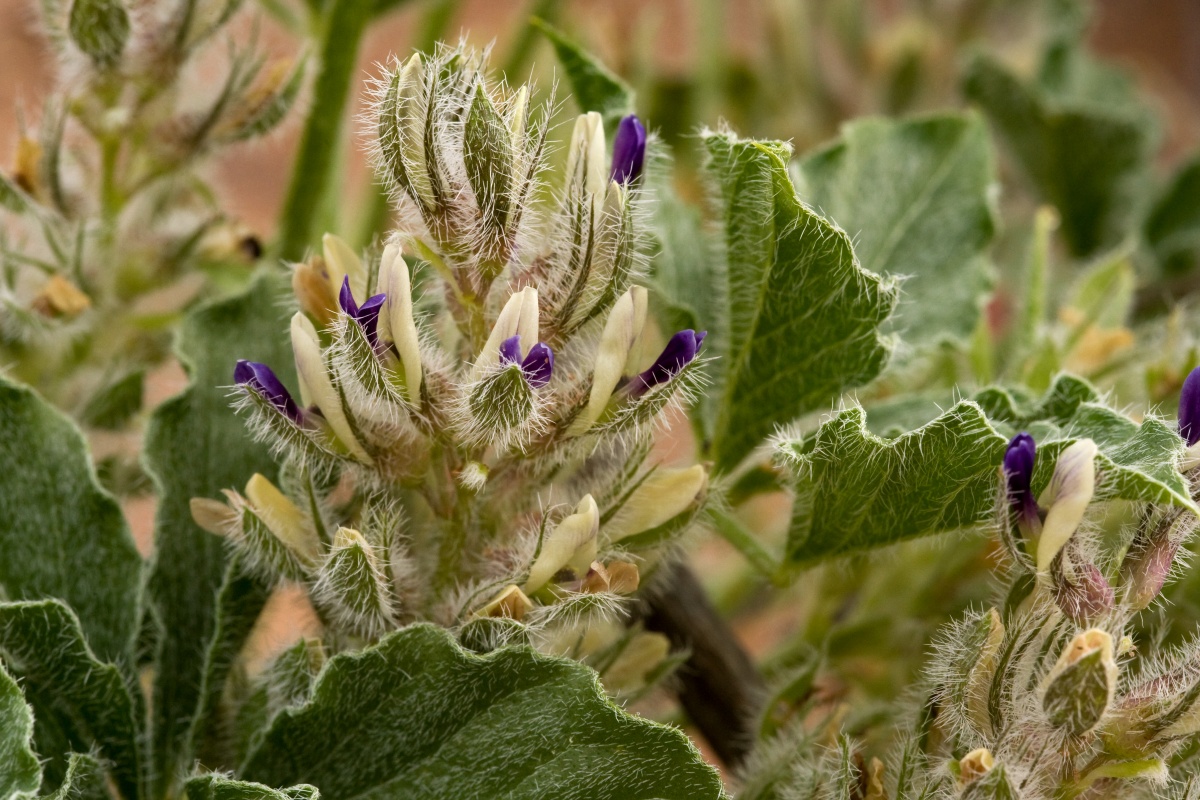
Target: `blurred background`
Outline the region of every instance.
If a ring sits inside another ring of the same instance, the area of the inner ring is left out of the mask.
[[[373,66],[391,55],[404,55],[434,38],[464,36],[477,45],[493,44],[497,63],[523,77],[532,71],[544,81],[553,80],[554,59],[548,44],[525,24],[532,13],[550,18],[636,87],[640,114],[671,143],[686,166],[692,160],[687,134],[725,118],[746,135],[793,140],[798,152],[834,136],[841,121],[869,112],[896,113],[959,105],[957,62],[976,43],[1001,52],[1013,63],[1031,67],[1038,54],[1028,28],[1037,24],[1037,4],[1025,1],[897,0],[404,0],[369,31],[359,58],[362,83],[356,93],[356,111],[363,111],[366,82],[378,72]],[[1200,3],[1190,0],[1096,0],[1087,36],[1096,53],[1129,69],[1163,121],[1161,159],[1170,165],[1200,143]],[[295,115],[268,139],[224,152],[209,167],[225,205],[263,238],[271,238],[299,136]],[[34,0],[0,0],[0,109],[23,108],[31,125],[55,75],[52,53],[36,24]],[[297,56],[302,46],[300,3],[272,0],[256,9],[250,1],[233,26],[236,37],[258,36],[265,49],[277,57]],[[0,164],[11,161],[21,115],[0,114]],[[347,171],[349,198],[365,193],[369,174],[360,148]],[[214,62],[208,89],[215,92],[219,64]]]

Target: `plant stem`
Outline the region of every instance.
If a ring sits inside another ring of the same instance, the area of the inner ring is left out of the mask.
[[[713,521],[716,532],[732,545],[757,569],[775,585],[785,585],[786,577],[780,560],[762,545],[754,534],[748,531],[731,513],[720,507],[714,507],[709,512]]]
[[[275,249],[280,258],[291,260],[302,258],[307,247],[315,243],[318,212],[326,192],[331,190],[332,167],[341,142],[341,132],[361,38],[372,15],[372,4],[356,0],[334,0],[324,18],[320,70],[315,83],[311,110],[305,124],[281,221],[281,232]]]

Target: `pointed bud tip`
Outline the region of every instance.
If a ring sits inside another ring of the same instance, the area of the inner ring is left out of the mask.
[[[614,141],[610,179],[621,184],[630,184],[640,175],[643,167],[647,137],[646,130],[636,115],[629,115],[620,120]]]

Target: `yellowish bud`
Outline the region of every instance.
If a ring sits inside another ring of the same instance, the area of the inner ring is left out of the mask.
[[[549,582],[559,570],[569,566],[578,574],[585,574],[597,552],[596,539],[599,527],[599,509],[589,493],[581,499],[574,513],[566,517],[545,537],[538,555],[531,567],[524,588],[527,593],[535,593]]]
[[[198,497],[190,499],[189,505],[192,517],[198,526],[210,533],[221,536],[227,535],[240,521],[240,516],[238,512],[225,503],[209,498]]]
[[[1083,519],[1084,513],[1094,494],[1096,445],[1091,439],[1081,439],[1068,447],[1059,456],[1051,482],[1039,500],[1039,505],[1048,509],[1047,514],[1037,546],[1037,568],[1039,572],[1047,571],[1056,555],[1075,533]]]
[[[338,308],[337,295],[325,260],[320,255],[313,255],[309,260],[296,265],[292,274],[292,288],[301,310],[323,327],[328,327],[336,317]]]
[[[576,119],[569,150],[566,174],[569,180],[578,180],[584,189],[595,196],[597,203],[602,202],[605,187],[608,182],[606,142],[601,114],[595,112],[587,112]]]
[[[614,303],[608,316],[595,357],[592,386],[587,407],[571,428],[574,434],[583,433],[600,418],[622,376],[626,371],[645,324],[648,300],[646,291],[643,287],[633,286]]]
[[[256,472],[246,484],[244,494],[254,512],[272,533],[276,537],[304,563],[310,565],[316,562],[320,553],[319,540],[316,533],[309,525],[302,512],[269,479]]]
[[[959,761],[959,781],[961,785],[966,786],[978,779],[993,769],[995,762],[992,753],[986,748],[980,748],[970,752]]]
[[[515,335],[521,335],[521,354],[523,358],[538,341],[539,327],[538,294],[534,287],[527,287],[511,295],[499,315],[490,335],[478,357],[473,368],[473,377],[477,379],[489,369],[499,363],[499,352],[501,343]]]
[[[533,604],[525,593],[517,585],[509,585],[477,612],[477,616],[484,617],[505,617],[519,621],[533,608]]]
[[[344,411],[339,393],[334,386],[326,368],[315,328],[303,313],[298,313],[293,316],[291,324],[291,336],[302,401],[306,406],[316,404],[335,435],[353,456],[363,463],[372,464],[373,460],[365,451],[352,430]]]
[[[422,370],[418,333],[414,320],[410,276],[399,246],[393,243],[385,247],[380,264],[379,285],[387,296],[385,312],[380,318],[380,336],[394,343],[404,369],[405,389],[409,402],[419,406],[421,394]]]
[[[682,469],[658,468],[638,486],[620,509],[605,526],[605,533],[610,543],[619,541],[629,536],[656,528],[688,510],[695,504],[707,487],[707,474],[702,464]]]
[[[74,317],[88,309],[91,304],[90,298],[68,279],[61,275],[53,275],[43,286],[31,303],[32,309],[46,317]]]
[[[334,234],[326,233],[322,240],[324,258],[328,266],[329,274],[335,294],[340,290],[344,277],[349,276],[351,290],[356,300],[361,303],[367,299],[367,271],[357,253],[342,239]]]

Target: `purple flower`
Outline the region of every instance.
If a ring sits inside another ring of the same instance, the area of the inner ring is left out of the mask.
[[[1037,518],[1037,504],[1033,495],[1031,483],[1036,459],[1036,443],[1032,436],[1024,431],[1014,437],[1009,443],[1003,459],[1003,467],[1007,482],[1009,501],[1017,511],[1021,520],[1031,520]]]
[[[554,356],[550,347],[544,343],[540,342],[534,345],[522,361],[520,357],[520,335],[517,334],[503,341],[500,346],[500,360],[502,364],[507,363],[519,364],[528,383],[534,388],[540,388],[546,385],[550,380],[553,372]]]
[[[302,413],[288,391],[269,366],[261,363],[238,359],[234,372],[235,384],[247,386],[274,405],[280,412],[299,425],[302,420]]]
[[[620,121],[614,141],[610,180],[623,184],[632,183],[642,172],[647,137],[645,128],[635,115],[628,115]]]
[[[349,276],[345,276],[339,295],[339,305],[344,312],[358,323],[373,348],[378,347],[377,336],[377,328],[379,315],[387,296],[381,293],[370,297],[360,307],[355,300],[349,282]]]
[[[1179,431],[1189,447],[1200,441],[1200,366],[1190,372],[1182,386],[1178,416]]]
[[[651,367],[634,378],[629,384],[628,391],[635,397],[639,396],[654,387],[671,379],[696,358],[706,334],[705,330],[697,333],[689,328],[675,334]]]

